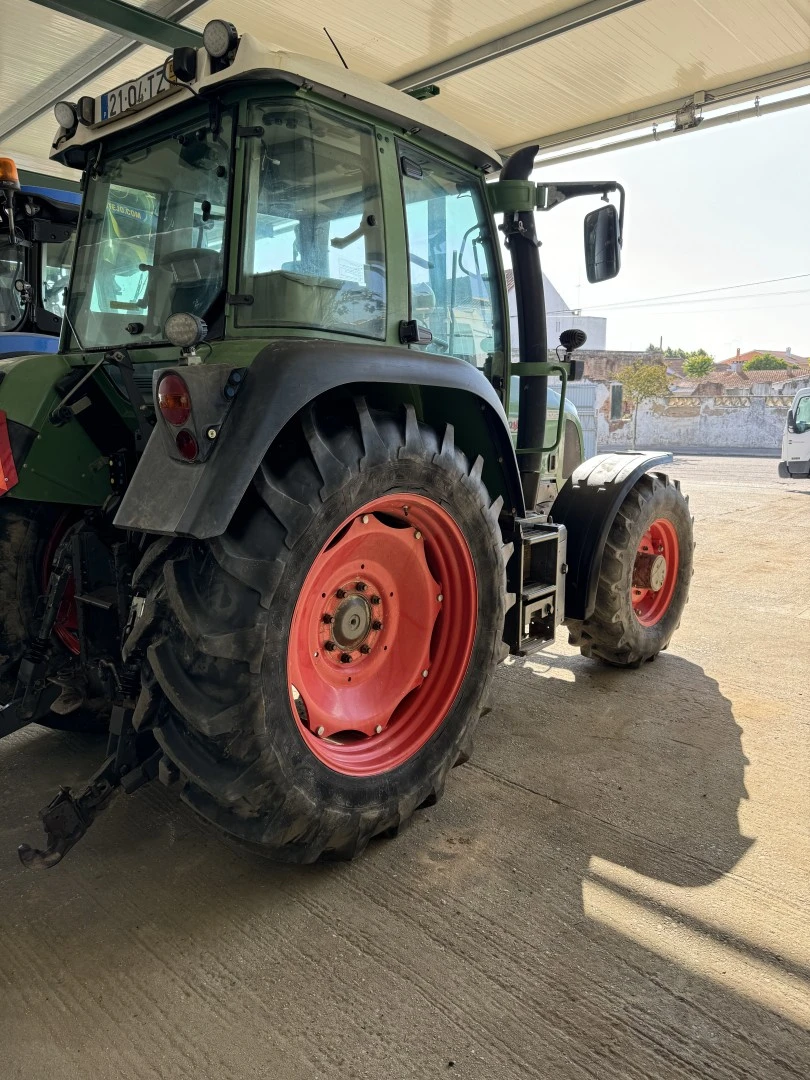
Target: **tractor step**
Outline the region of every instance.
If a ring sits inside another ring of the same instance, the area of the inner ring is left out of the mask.
[[[537,514],[515,519],[514,537],[514,550],[507,567],[507,586],[509,591],[515,594],[515,603],[506,616],[505,639],[513,655],[525,656],[541,648],[554,639],[555,629],[564,620],[564,577],[566,570],[566,530],[564,526],[552,524]]]

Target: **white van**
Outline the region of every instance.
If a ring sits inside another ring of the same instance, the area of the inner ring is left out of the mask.
[[[781,460],[778,469],[779,477],[810,477],[810,387],[798,391],[787,416],[785,431],[783,435]]]

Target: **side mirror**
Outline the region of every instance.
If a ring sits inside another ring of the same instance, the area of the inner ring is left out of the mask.
[[[787,416],[787,428],[788,432],[795,433],[796,431],[795,422],[795,418],[793,410],[789,410]]]
[[[619,273],[621,262],[621,238],[618,214],[615,205],[607,204],[591,212],[585,217],[584,231],[585,258],[587,275],[589,283],[598,283],[613,278]]]

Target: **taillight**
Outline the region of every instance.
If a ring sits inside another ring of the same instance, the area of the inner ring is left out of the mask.
[[[178,451],[185,460],[193,461],[197,458],[199,450],[198,444],[192,433],[185,429],[178,433],[175,440]]]
[[[157,391],[158,406],[162,416],[171,426],[180,427],[188,421],[191,415],[191,403],[188,389],[183,379],[177,374],[169,373],[160,380]]]

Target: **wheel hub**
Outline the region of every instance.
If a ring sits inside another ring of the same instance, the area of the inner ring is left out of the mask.
[[[656,555],[639,554],[635,560],[633,579],[633,587],[640,589],[648,589],[658,593],[664,585],[667,575],[667,562],[664,556],[660,554]]]
[[[370,605],[362,595],[355,593],[341,601],[333,616],[331,625],[332,635],[337,645],[350,650],[357,649],[364,643],[370,632],[372,621],[372,610]]]

